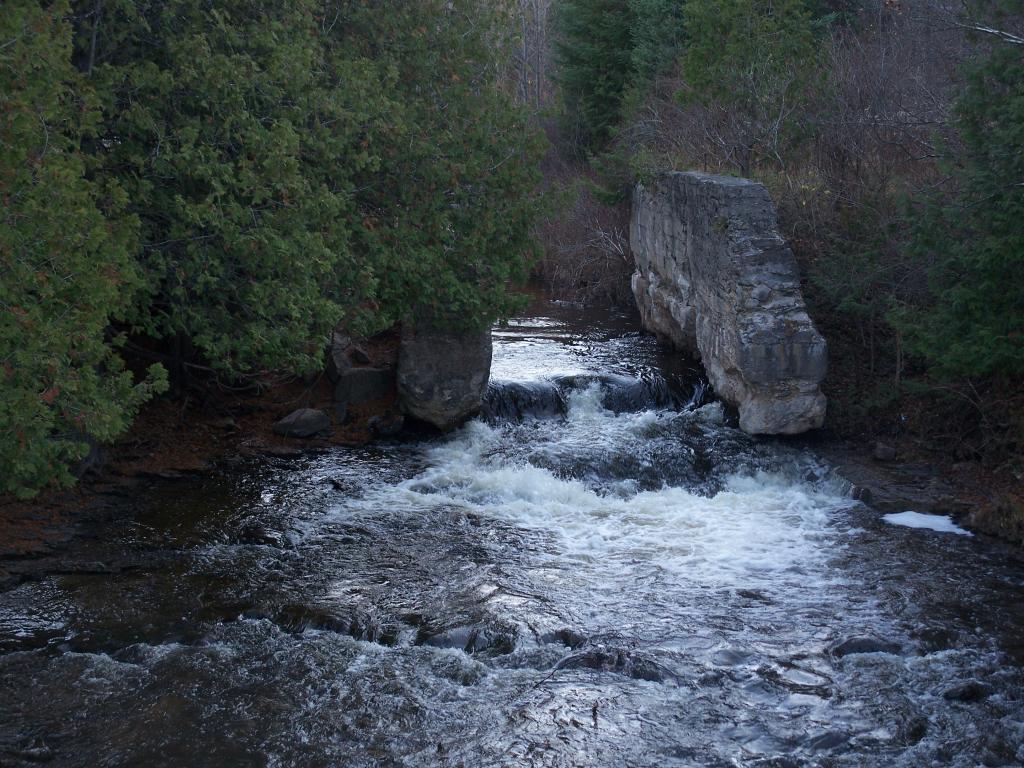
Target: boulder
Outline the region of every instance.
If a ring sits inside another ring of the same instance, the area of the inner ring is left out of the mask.
[[[305,408],[295,411],[274,424],[273,430],[276,434],[288,437],[307,438],[326,431],[330,429],[330,420],[327,414],[320,410]]]
[[[476,414],[480,409],[489,379],[492,351],[491,330],[460,332],[429,328],[403,328],[399,352],[397,379],[399,402],[403,411],[413,417],[443,430],[449,430]]]
[[[344,375],[340,377],[335,387],[334,396],[335,402],[339,404],[343,403],[347,406],[360,405],[365,403],[384,399],[393,392],[395,385],[395,373],[392,369],[370,368],[351,368]]]
[[[338,332],[332,332],[326,355],[325,367],[327,375],[330,381],[335,384],[353,368],[352,363],[349,357],[349,351],[352,346],[351,338]]]
[[[348,351],[349,358],[355,363],[361,365],[368,365],[371,363],[371,359],[368,353],[360,346],[353,344]]]
[[[827,346],[806,312],[794,256],[778,230],[775,208],[764,186],[749,180],[693,172],[665,174],[648,185],[638,185],[634,193],[630,238],[637,269],[631,284],[645,327],[676,346],[701,359],[718,397],[739,409],[740,427],[749,434],[796,434],[822,426],[827,405],[819,386],[827,368]]]

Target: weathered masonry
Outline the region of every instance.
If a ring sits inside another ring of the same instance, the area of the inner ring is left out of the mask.
[[[822,426],[827,404],[819,386],[827,367],[827,345],[808,315],[800,288],[799,276],[792,250],[778,232],[776,211],[765,187],[749,180],[694,172],[676,172],[663,175],[647,185],[638,185],[634,194],[630,238],[637,269],[632,285],[645,327],[681,349],[700,357],[718,396],[739,409],[741,429],[752,434],[796,434]]]

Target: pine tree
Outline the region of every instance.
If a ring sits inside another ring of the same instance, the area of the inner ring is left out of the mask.
[[[560,85],[569,126],[582,148],[589,151],[599,150],[610,140],[620,119],[624,95],[632,77],[633,35],[632,3],[628,0],[566,0],[559,6],[556,18],[558,35],[556,54],[558,69],[557,81]]]
[[[635,79],[641,84],[673,68],[677,63],[683,48],[684,38],[683,9],[685,0],[631,0],[632,29],[631,34],[631,66]]]
[[[970,72],[967,84],[955,107],[955,122],[963,141],[963,154],[952,173],[957,192],[950,201],[935,197],[922,208],[911,245],[918,256],[936,264],[930,278],[936,302],[924,310],[899,316],[911,348],[929,358],[936,372],[945,376],[1024,376],[1024,51],[1020,45],[999,44],[992,54]]]
[[[78,145],[93,132],[98,115],[84,82],[71,65],[71,27],[66,23],[67,1],[42,4],[37,0],[7,0],[0,15],[0,265],[0,466],[0,493],[14,492],[25,497],[49,483],[68,484],[73,480],[69,467],[86,454],[89,440],[108,441],[125,431],[138,404],[163,383],[160,369],[152,369],[150,380],[137,385],[108,342],[108,324],[123,314],[138,280],[131,255],[135,240],[134,221],[121,215],[125,195],[115,184],[101,185],[86,180],[87,164]]]

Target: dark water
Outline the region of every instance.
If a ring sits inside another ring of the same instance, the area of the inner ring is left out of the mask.
[[[548,305],[536,316],[496,332],[495,384],[483,418],[447,439],[387,444],[293,460],[266,459],[197,480],[158,484],[124,503],[128,513],[72,546],[63,569],[0,594],[0,764],[78,766],[1006,766],[1024,763],[1024,568],[996,544],[967,536],[898,527],[847,498],[844,484],[814,457],[773,441],[754,441],[729,427],[693,372],[669,359],[625,317],[589,317],[569,306]]]

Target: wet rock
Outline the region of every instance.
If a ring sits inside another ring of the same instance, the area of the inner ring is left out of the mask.
[[[912,510],[929,513],[946,514],[959,518],[971,511],[973,504],[959,494],[934,465],[929,463],[908,461],[880,462],[860,451],[849,447],[833,445],[816,445],[815,450],[835,467],[837,474],[850,483],[852,497],[884,513]]]
[[[44,742],[40,740],[33,740],[28,744],[14,752],[14,756],[23,761],[34,764],[44,764],[52,762],[55,757],[54,751]]]
[[[727,678],[726,674],[720,670],[713,670],[702,673],[697,679],[697,685],[704,687],[719,687]]]
[[[335,403],[343,403],[348,406],[359,405],[388,398],[394,390],[395,384],[395,374],[393,370],[374,368],[352,368],[340,378],[335,387],[334,396]]]
[[[348,617],[336,616],[324,611],[301,605],[289,605],[281,608],[272,619],[285,631],[296,633],[301,633],[308,630],[333,632],[340,634],[353,634],[353,621]]]
[[[330,429],[330,420],[325,412],[315,409],[304,408],[295,411],[273,425],[273,430],[276,434],[287,437],[308,438]]]
[[[416,644],[439,648],[463,649],[469,644],[471,636],[474,630],[469,626],[462,626],[440,631],[434,631],[427,625],[422,625],[418,634]]]
[[[374,616],[358,613],[338,615],[329,610],[307,605],[285,605],[273,613],[260,608],[249,609],[242,614],[244,618],[268,619],[290,634],[301,634],[309,631],[328,632],[350,636],[355,639],[387,646],[393,646],[397,643],[400,633],[399,628],[392,624],[381,623]]]
[[[774,756],[772,757],[756,759],[748,763],[743,763],[751,768],[806,768],[806,764],[798,759],[787,756]]]
[[[845,639],[829,648],[830,652],[834,657],[840,658],[851,655],[880,653],[889,654],[897,654],[903,649],[900,644],[869,636],[859,636]]]
[[[371,433],[378,437],[385,438],[397,436],[403,429],[405,420],[403,415],[399,413],[390,412],[380,415],[375,415],[368,420],[367,425]]]
[[[363,493],[363,487],[353,480],[345,478],[331,478],[329,481],[333,488],[351,497],[356,498],[361,497]]]
[[[352,345],[348,351],[349,358],[355,363],[361,365],[368,365],[371,363],[371,359],[369,355],[362,346]]]
[[[927,735],[928,731],[929,723],[927,718],[922,716],[913,716],[901,725],[898,732],[898,738],[905,743],[910,744],[915,744],[919,742]]]
[[[342,424],[347,423],[349,419],[348,408],[348,403],[343,401],[341,402],[335,402],[333,406],[334,416],[337,423]]]
[[[867,505],[871,505],[873,500],[873,494],[870,488],[855,485],[852,487],[851,494],[853,499]]]
[[[540,639],[542,643],[559,643],[571,649],[576,649],[585,644],[586,638],[580,633],[570,628],[565,628],[544,634]]]
[[[268,456],[284,459],[296,458],[304,454],[303,448],[297,446],[257,444],[251,447],[252,452]]]
[[[736,591],[737,596],[767,604],[772,604],[774,601],[763,592],[759,590],[745,589],[741,589]]]
[[[510,421],[520,422],[529,419],[552,419],[566,415],[567,404],[563,393],[555,383],[547,381],[527,382],[503,382],[491,382],[487,389],[482,406],[482,417],[493,423],[502,423]]]
[[[270,531],[263,526],[257,523],[251,523],[244,526],[239,532],[237,540],[239,544],[251,545],[268,546],[279,548],[283,546],[284,538],[279,532]]]
[[[656,661],[633,651],[602,646],[595,646],[571,655],[556,665],[556,670],[567,669],[587,669],[611,672],[635,679],[653,682],[676,682],[676,676]]]
[[[807,745],[810,750],[816,752],[833,750],[845,744],[848,739],[848,735],[844,733],[836,731],[827,732],[811,739]]]
[[[810,320],[802,296],[796,262],[788,245],[779,234],[775,208],[764,186],[749,180],[691,172],[665,174],[649,185],[638,185],[634,193],[630,240],[637,268],[632,285],[645,327],[684,350],[700,357],[717,394],[726,402],[738,408],[740,429],[752,434],[796,434],[822,426],[827,402],[819,387],[827,368],[827,345]]]
[[[778,667],[763,665],[757,669],[757,674],[764,679],[778,686],[795,693],[809,695],[824,699],[829,698],[833,695],[830,686],[832,681],[825,676],[810,669],[803,668],[790,663],[785,663]]]
[[[949,701],[954,701],[964,703],[975,703],[983,700],[989,697],[992,692],[990,687],[976,680],[971,680],[954,686],[944,691],[943,698]]]
[[[461,626],[434,633],[425,625],[420,628],[416,642],[420,645],[439,648],[459,649],[468,654],[477,654],[486,652],[490,655],[500,655],[511,653],[515,648],[516,639],[514,630],[497,627],[483,627]]]
[[[875,444],[872,455],[875,460],[881,462],[889,462],[895,460],[897,455],[896,449],[889,445],[880,442]]]
[[[336,383],[353,368],[349,355],[349,351],[352,346],[351,338],[346,335],[336,332],[332,332],[326,355],[326,372],[329,379],[332,383]]]
[[[413,417],[443,430],[450,430],[479,412],[487,387],[491,364],[492,346],[490,330],[461,332],[429,328],[405,327],[403,331],[400,345],[397,378],[399,402],[404,412]]]

